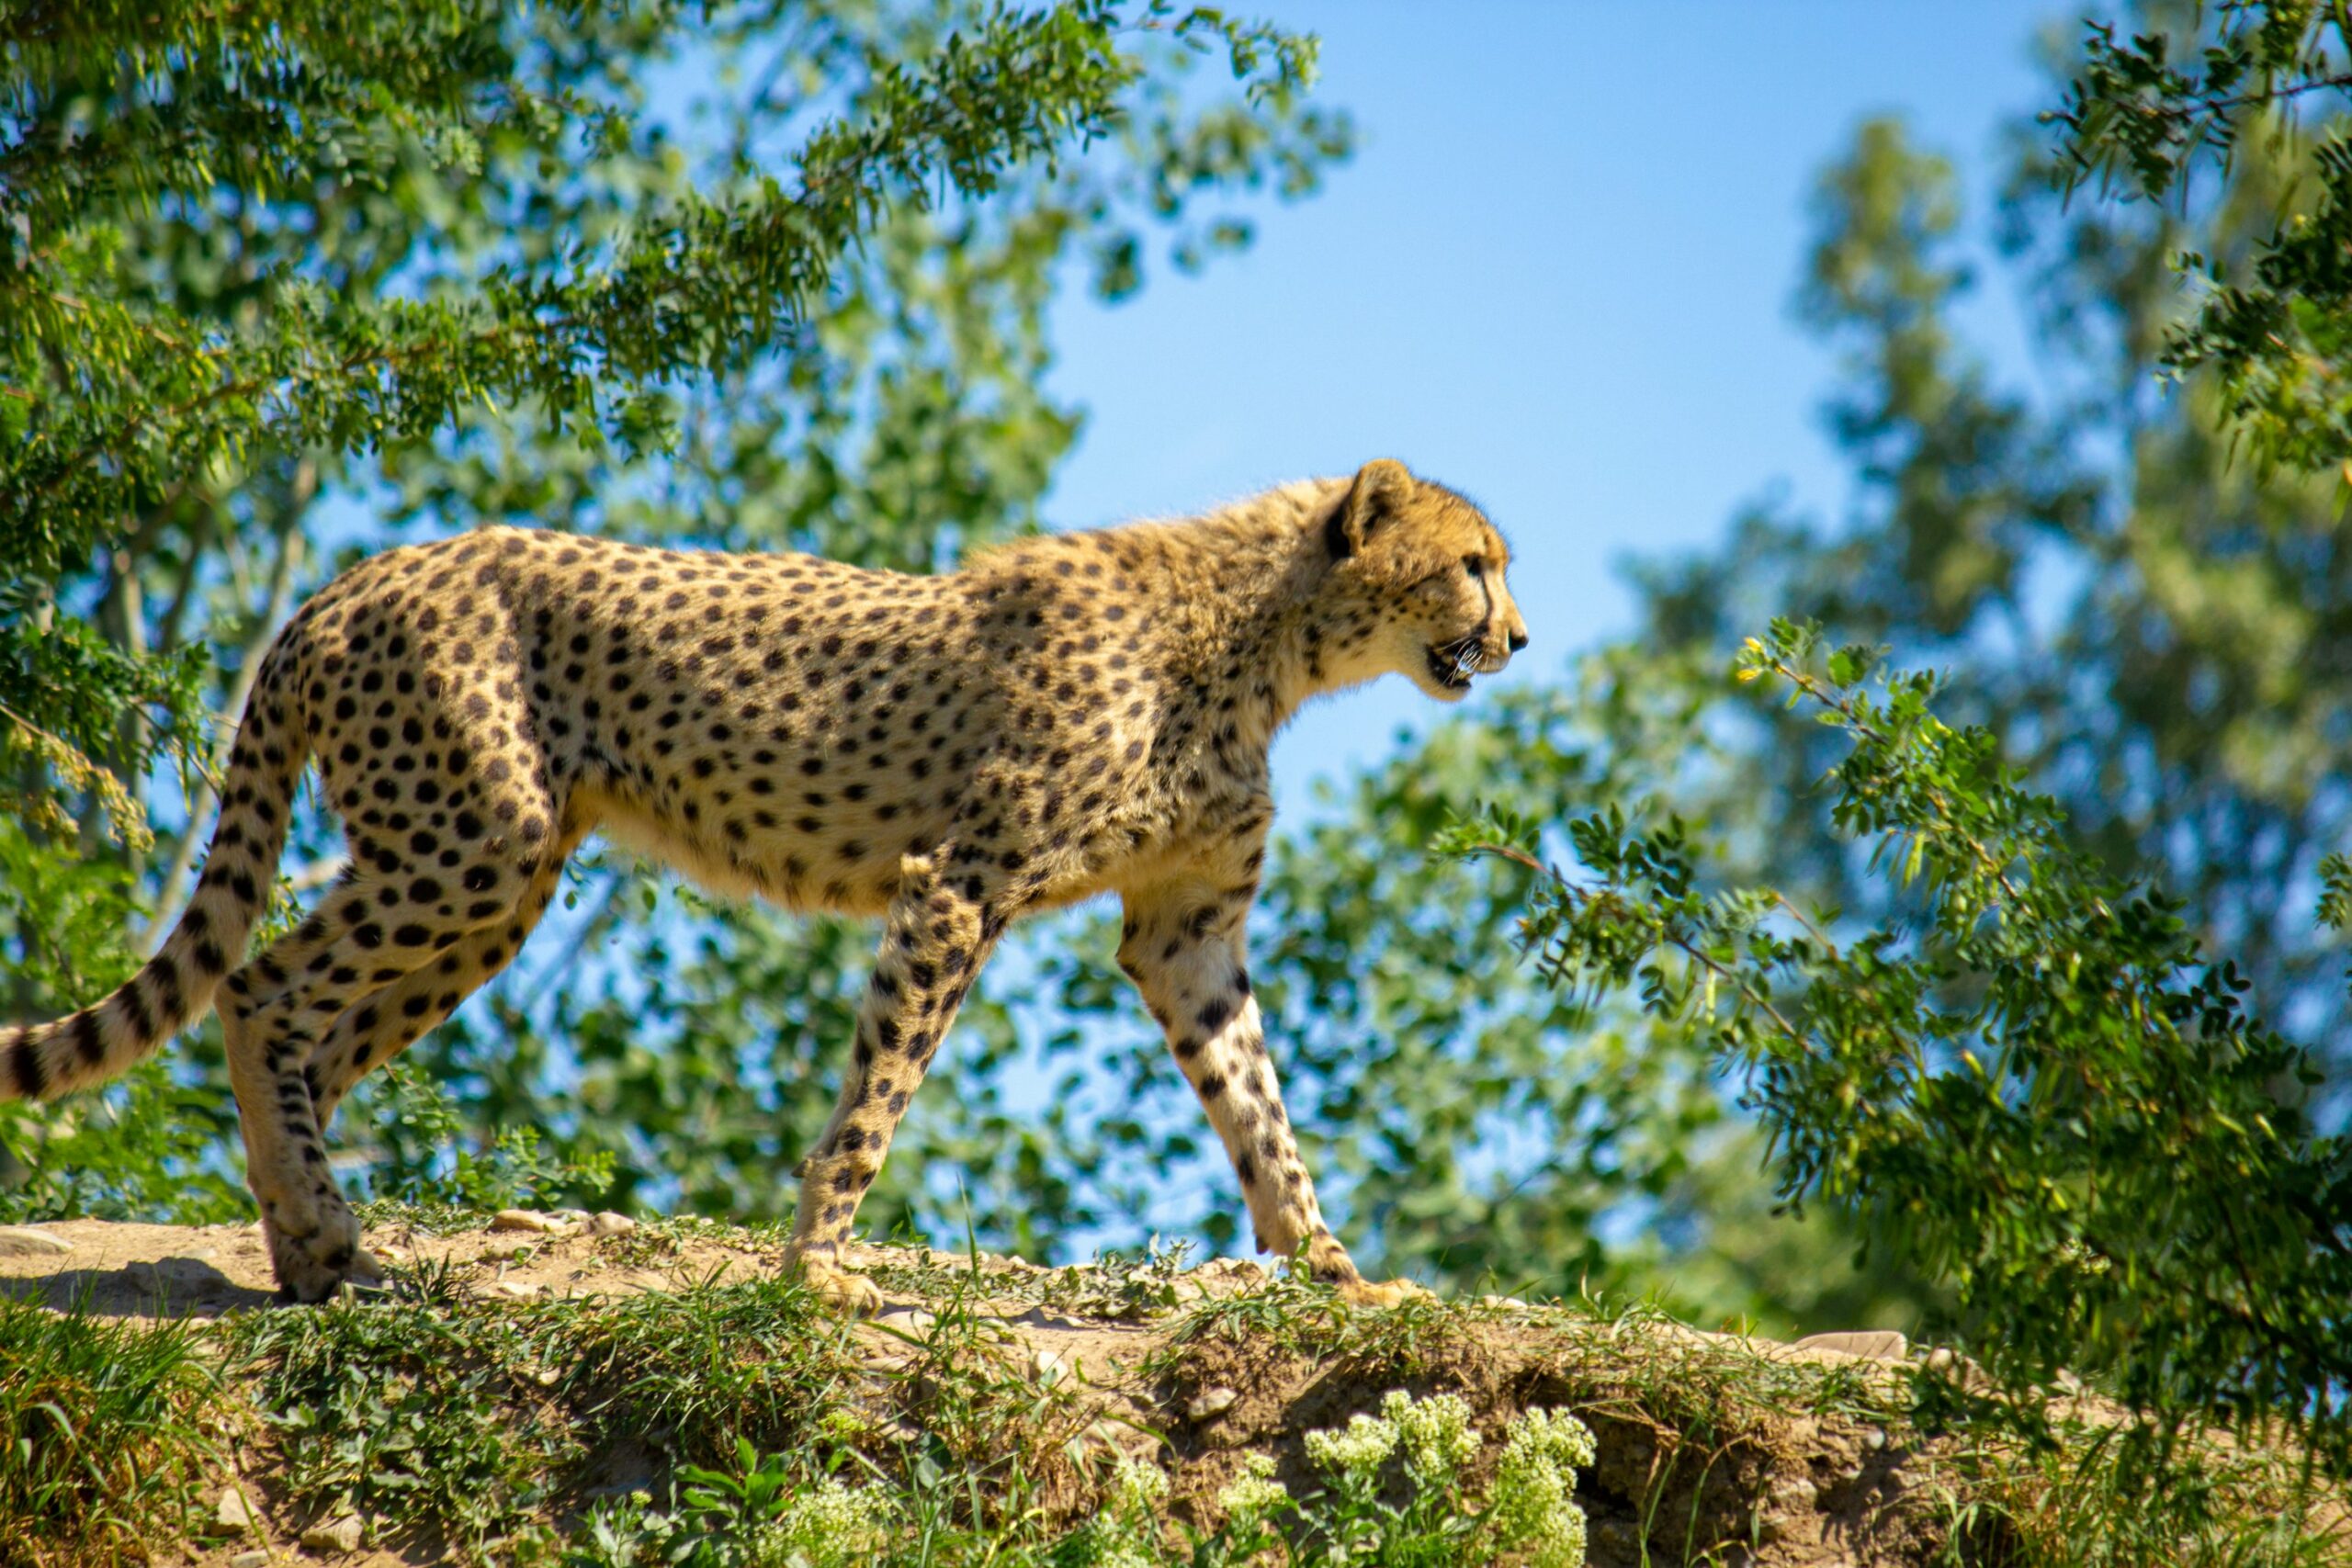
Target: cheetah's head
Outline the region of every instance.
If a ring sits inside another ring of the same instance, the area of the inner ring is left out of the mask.
[[[1419,479],[1396,460],[1375,459],[1362,468],[1324,524],[1324,540],[1334,564],[1326,589],[1325,640],[1330,674],[1344,685],[1393,671],[1406,674],[1427,694],[1442,701],[1459,701],[1470,689],[1474,676],[1498,671],[1528,640],[1526,625],[1505,582],[1509,547],[1477,507],[1444,485]]]

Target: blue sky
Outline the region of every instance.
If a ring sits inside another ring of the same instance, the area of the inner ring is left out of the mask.
[[[1612,567],[1626,556],[1701,547],[1720,534],[1741,502],[1783,482],[1802,502],[1834,516],[1846,481],[1815,413],[1835,362],[1790,319],[1814,177],[1864,117],[1894,110],[1957,162],[1973,199],[1990,195],[2002,122],[2051,101],[2029,50],[2036,29],[2075,14],[2047,0],[1259,0],[1235,8],[1321,35],[1324,98],[1358,117],[1363,147],[1317,198],[1265,213],[1254,249],[1191,280],[1161,273],[1134,303],[1106,308],[1072,290],[1056,309],[1057,390],[1087,405],[1089,425],[1047,504],[1059,527],[1194,510],[1300,474],[1346,472],[1369,456],[1394,456],[1477,497],[1514,542],[1514,587],[1534,631],[1523,674],[1555,676],[1567,656],[1630,626],[1633,599]],[[1276,749],[1277,792],[1295,810],[1309,777],[1340,777],[1386,751],[1398,726],[1427,721],[1431,705],[1398,678],[1305,713]],[[1963,321],[2001,368],[2024,368],[2018,329],[2000,298],[1984,298]]]

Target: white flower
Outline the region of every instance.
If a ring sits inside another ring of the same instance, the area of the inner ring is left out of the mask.
[[[1497,1472],[1487,1517],[1501,1542],[1528,1549],[1531,1568],[1582,1568],[1586,1550],[1586,1518],[1573,1500],[1575,1468],[1593,1462],[1595,1445],[1589,1430],[1572,1415],[1532,1408],[1511,1423]]]
[[[1508,1433],[1508,1446],[1542,1454],[1557,1466],[1570,1470],[1592,1464],[1597,1451],[1591,1431],[1578,1419],[1566,1412],[1555,1412],[1532,1407],[1512,1422]]]
[[[793,1497],[761,1535],[763,1549],[754,1561],[814,1564],[818,1568],[846,1568],[853,1559],[878,1544],[889,1523],[892,1510],[888,1497],[874,1490],[851,1487],[827,1477]]]
[[[1357,1413],[1344,1429],[1316,1430],[1305,1433],[1304,1445],[1311,1462],[1333,1476],[1363,1477],[1374,1472],[1396,1447],[1398,1433],[1391,1423]]]
[[[1164,1568],[1161,1557],[1141,1542],[1123,1532],[1107,1532],[1098,1537],[1094,1568]]]
[[[1410,1471],[1418,1480],[1430,1484],[1449,1484],[1462,1467],[1476,1456],[1481,1441],[1480,1434],[1469,1422],[1470,1411],[1464,1402],[1453,1394],[1436,1394],[1416,1402],[1401,1391],[1392,1391],[1383,1401],[1382,1416],[1396,1428]]]
[[[1166,1495],[1169,1484],[1168,1476],[1155,1465],[1139,1461],[1123,1454],[1116,1461],[1109,1485],[1112,1506],[1120,1515],[1128,1517],[1148,1512],[1155,1502]]]
[[[1291,1501],[1285,1486],[1272,1478],[1278,1466],[1271,1455],[1252,1452],[1243,1458],[1241,1473],[1217,1494],[1218,1507],[1234,1519],[1261,1520]]]

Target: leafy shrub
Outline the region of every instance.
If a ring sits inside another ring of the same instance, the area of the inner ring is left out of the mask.
[[[1577,871],[1547,865],[1535,824],[1499,818],[1456,828],[1444,841],[1459,852],[1505,855],[1540,871],[1521,937],[1544,976],[1571,992],[1636,991],[1648,1012],[1707,1038],[1770,1134],[1781,1197],[1792,1204],[1822,1200],[1866,1217],[1873,1242],[1954,1291],[1977,1356],[2012,1389],[2052,1388],[2067,1371],[2096,1378],[2166,1435],[2203,1419],[2294,1426],[2336,1465],[2351,1456],[2352,1144],[2315,1131],[2307,1095],[2321,1080],[2309,1060],[2249,1008],[2237,969],[2205,953],[2176,901],[2147,881],[2114,875],[2072,841],[2056,804],[2027,788],[1987,729],[1950,728],[1932,713],[1936,676],[1882,672],[1867,649],[1824,649],[1816,629],[1781,622],[1741,656],[1739,679],[1774,682],[1849,743],[1831,776],[1830,823],[1885,881],[1903,918],[1855,931],[1768,887],[1707,888],[1698,872],[1706,853],[1679,819],[1638,826],[1615,810],[1568,825]]]

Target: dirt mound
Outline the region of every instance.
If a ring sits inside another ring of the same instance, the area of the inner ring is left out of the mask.
[[[1295,1491],[1312,1489],[1303,1437],[1376,1408],[1387,1390],[1456,1394],[1490,1432],[1530,1406],[1573,1410],[1595,1434],[1598,1458],[1577,1483],[1595,1565],[1704,1562],[1798,1567],[2010,1560],[2051,1490],[2043,1462],[1923,1434],[1910,1422],[1912,1357],[1897,1335],[1785,1344],[1697,1332],[1654,1317],[1490,1298],[1363,1312],[1244,1261],[1182,1269],[1167,1260],[1046,1269],[1000,1258],[868,1247],[852,1258],[897,1303],[871,1322],[831,1319],[778,1276],[782,1235],[696,1223],[511,1213],[444,1232],[413,1217],[370,1226],[367,1240],[397,1273],[387,1296],[326,1311],[277,1307],[257,1227],[183,1228],[75,1220],[0,1234],[0,1291],[54,1310],[119,1321],[209,1320],[224,1398],[179,1545],[159,1544],[160,1558],[247,1568],[292,1551],[373,1563],[501,1559],[520,1530],[563,1541],[599,1498],[665,1492],[678,1465],[724,1463],[737,1437],[778,1448],[820,1431],[883,1472],[921,1454],[1016,1483],[1034,1518],[1074,1520],[1100,1505],[1103,1471],[1122,1453],[1164,1469],[1170,1531],[1215,1527],[1219,1492],[1256,1453]],[[462,1404],[472,1450],[449,1437]]]

